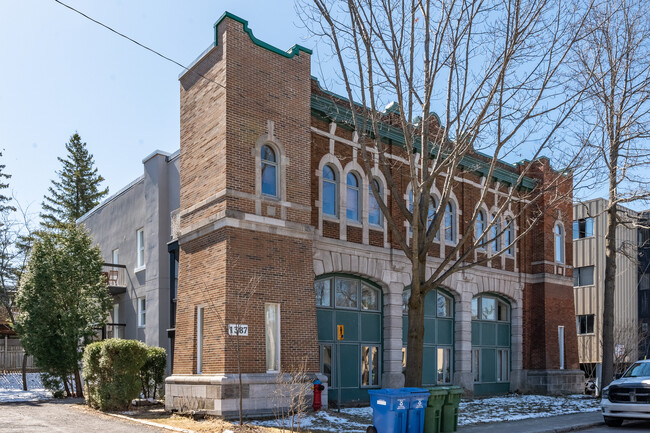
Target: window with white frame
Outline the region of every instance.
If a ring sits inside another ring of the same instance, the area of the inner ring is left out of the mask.
[[[146,298],[142,297],[143,298],[138,298],[138,327],[145,327],[146,323]]]
[[[278,162],[275,150],[269,145],[263,145],[261,148],[261,191],[263,195],[278,197]]]
[[[381,183],[377,179],[373,179],[369,185],[369,197],[368,202],[369,224],[379,226],[382,224],[382,215],[381,210],[372,190],[372,184],[376,187],[378,193],[381,197],[382,192]]]
[[[485,214],[483,211],[479,211],[479,212],[476,219],[475,226],[475,233],[476,239],[479,239],[484,232],[485,232],[486,226],[486,221]],[[483,244],[485,240],[484,238],[480,243],[478,248],[480,249],[484,249],[485,248]]]
[[[581,218],[583,219],[573,220],[573,240],[585,238],[593,236],[593,218]]]
[[[196,350],[197,358],[196,371],[197,375],[202,373],[203,359],[203,352],[204,330],[204,307],[200,306],[201,307],[197,307],[196,320],[197,331],[196,344]]]
[[[586,266],[582,267],[578,267],[574,268],[574,287],[594,285],[594,266]]]
[[[496,215],[492,215],[492,224],[490,232],[490,237],[492,238],[491,243],[491,249],[493,253],[498,253],[501,249],[501,223],[500,219]]]
[[[338,214],[338,209],[337,178],[336,171],[330,165],[326,165],[323,167],[322,190],[322,204],[323,214],[336,217]]]
[[[507,217],[505,220],[504,235],[504,245],[507,247],[506,254],[510,255],[514,255],[514,247],[513,243],[514,237],[514,223],[512,219]]]
[[[137,253],[136,266],[138,268],[143,268],[145,265],[145,253],[144,234],[144,230],[145,229],[141,228],[136,231],[136,255]]]
[[[426,228],[428,229],[435,217],[435,210],[437,206],[437,201],[435,196],[431,195],[430,198],[429,208],[427,213],[427,217]],[[413,213],[413,193],[412,188],[409,192],[409,210]],[[439,239],[439,232],[436,232],[434,239],[437,240]],[[413,231],[411,225],[409,229],[411,235]],[[419,217],[417,215],[413,215],[414,220]]]
[[[455,231],[455,209],[451,202],[448,202],[445,210],[444,219],[444,226],[445,240],[453,242],[456,238]]]
[[[111,264],[119,264],[119,249],[114,249],[111,254],[112,260]]]
[[[268,303],[265,306],[265,321],[266,343],[266,366],[267,372],[280,372],[280,304]]]
[[[561,224],[556,223],[554,229],[555,258],[555,262],[563,264],[565,261],[564,235],[564,230]]]
[[[594,314],[588,314],[586,315],[578,315],[576,318],[576,327],[578,335],[593,334],[594,332]]]
[[[356,173],[351,172],[347,174],[346,180],[347,200],[346,216],[348,220],[360,222],[361,211],[359,190],[360,188],[360,180]]]
[[[497,364],[496,368],[497,378],[497,382],[509,382],[509,374],[510,370],[509,366],[510,362],[510,351],[507,349],[497,349]]]

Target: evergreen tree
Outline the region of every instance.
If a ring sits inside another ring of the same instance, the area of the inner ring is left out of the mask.
[[[103,326],[113,301],[106,288],[106,279],[101,273],[103,260],[99,248],[92,246],[92,239],[83,227],[70,223],[55,231],[45,231],[35,240],[31,250],[26,271],[21,279],[17,297],[17,305],[20,312],[16,324],[23,346],[32,355],[43,372],[60,379],[69,395],[82,396],[79,367],[85,345],[89,344],[95,335],[94,327]]]
[[[11,198],[5,195],[3,191],[7,189],[9,185],[8,181],[11,177],[11,175],[5,173],[5,164],[0,164],[0,214],[5,214],[11,211],[15,211],[14,207],[7,204],[11,201]],[[0,157],[2,157],[2,152],[0,152]]]
[[[60,229],[67,223],[73,222],[97,205],[104,196],[108,194],[108,188],[100,189],[100,185],[104,180],[95,167],[93,157],[86,148],[86,144],[76,132],[65,146],[69,156],[65,159],[58,157],[63,166],[62,170],[58,171],[59,181],[52,180],[52,186],[48,187],[49,195],[45,196],[42,205],[43,211],[40,215],[42,219],[42,226],[46,229]]]

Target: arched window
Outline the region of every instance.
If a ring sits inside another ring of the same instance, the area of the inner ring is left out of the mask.
[[[435,210],[437,206],[437,201],[434,195],[430,195],[430,202],[428,211],[427,216],[427,220],[426,227],[428,228],[431,224],[435,217]],[[409,192],[409,210],[413,213],[413,193],[411,189]],[[437,232],[435,236],[435,240],[439,239],[439,232]],[[413,230],[411,225],[410,230],[411,234]],[[414,218],[418,218],[415,215]]]
[[[444,221],[445,227],[444,225],[445,240],[450,241],[454,241],[456,236],[455,235],[455,210],[451,202],[448,202],[445,210]]]
[[[278,166],[275,151],[268,145],[263,145],[261,148],[261,162],[262,194],[275,197],[279,196],[277,193],[278,187],[277,182],[278,178],[277,174],[278,170]]]
[[[506,224],[504,234],[504,243],[507,248],[506,253],[509,255],[514,255],[514,245],[512,245],[514,238],[514,223],[511,218],[506,218],[505,222]]]
[[[475,225],[476,225],[475,231],[475,235],[476,239],[479,239],[484,232],[485,230],[486,224],[485,215],[483,211],[479,211],[478,215],[477,216]],[[479,248],[484,249],[483,245],[480,245]],[[485,241],[483,240],[481,243],[481,244]]]
[[[337,216],[337,184],[336,173],[332,167],[326,164],[323,168],[323,175],[322,196],[323,214],[334,216]]]
[[[360,208],[359,179],[356,174],[351,172],[352,173],[348,173],[346,180],[347,186],[347,206],[346,213],[347,219],[355,221],[360,222],[360,214],[361,216]]]
[[[376,199],[372,190],[372,185],[369,185],[369,199],[368,201],[369,223],[373,225],[382,225],[382,217],[381,210]],[[371,183],[375,185],[378,192],[381,197],[382,191],[380,182],[376,179],[372,179]]]
[[[499,252],[501,249],[501,220],[494,215],[492,215],[493,224],[491,228],[490,237],[492,238],[491,245],[492,252],[495,253]]]
[[[564,264],[565,259],[564,244],[564,232],[563,228],[560,224],[556,224],[554,228],[555,248],[555,262]]]

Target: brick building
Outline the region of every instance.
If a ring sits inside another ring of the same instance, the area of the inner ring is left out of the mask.
[[[215,25],[215,41],[180,78],[181,95],[180,201],[177,242],[178,275],[172,274],[169,281],[178,281],[173,372],[166,384],[166,408],[206,409],[209,413],[231,415],[237,412],[237,367],[241,360],[244,407],[248,414],[272,412],[275,375],[302,362],[328,382],[328,400],[345,403],[366,401],[368,388],[402,385],[406,338],[404,299],[410,283],[410,264],[393,241],[390,230],[368,194],[370,181],[375,182],[392,207],[381,172],[375,167],[371,181],[363,174],[356,134],[348,125],[349,107],[344,100],[323,91],[311,76],[311,51],[297,45],[285,52],[256,39],[244,20],[227,13]],[[559,191],[568,201],[547,211],[536,227],[508,252],[485,265],[454,276],[429,295],[425,309],[424,384],[456,383],[475,395],[516,390],[538,392],[579,392],[583,387],[583,374],[579,371],[572,285],[572,210],[570,185]],[[429,253],[431,266],[438,264],[450,245],[462,237],[480,189],[481,174],[467,174],[459,182],[449,209],[450,235],[441,236]],[[557,176],[545,158],[533,162],[523,188],[547,185]],[[493,181],[495,198],[513,184],[523,167],[501,163]],[[408,174],[401,175],[399,134],[394,136],[392,151],[405,200],[409,195]],[[246,336],[227,335],[227,325],[246,325]],[[526,225],[525,214],[512,224],[513,236]],[[336,332],[342,324],[346,333],[341,341]],[[484,219],[492,212],[486,206]],[[480,167],[481,155],[474,156]]]

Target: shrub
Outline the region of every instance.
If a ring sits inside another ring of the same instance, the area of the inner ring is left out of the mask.
[[[140,370],[147,360],[148,348],[146,344],[136,340],[108,339],[88,345],[84,351],[83,360],[84,367],[83,374],[86,386],[87,403],[92,407],[102,410],[122,410],[128,408],[131,400],[138,397],[141,388],[140,377]]]
[[[163,348],[150,346],[147,350],[147,358],[140,370],[140,378],[142,385],[142,394],[144,398],[156,398],[156,393],[158,390],[158,396],[162,395],[166,364],[166,352]]]
[[[45,389],[49,390],[52,394],[54,398],[64,398],[65,394],[64,388],[61,380],[58,376],[45,372],[41,373],[41,380],[43,385]]]

